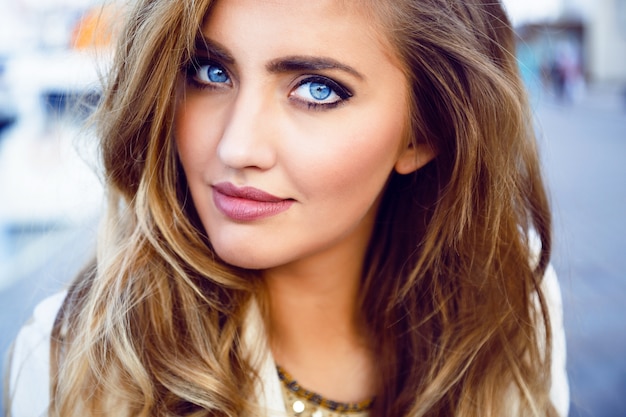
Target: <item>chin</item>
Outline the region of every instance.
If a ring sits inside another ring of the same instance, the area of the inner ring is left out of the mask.
[[[224,251],[216,250],[218,257],[224,262],[232,266],[245,269],[254,270],[261,270],[271,268],[277,265],[276,259],[267,259],[267,257],[261,256],[258,254],[247,253],[240,250],[228,250]]]

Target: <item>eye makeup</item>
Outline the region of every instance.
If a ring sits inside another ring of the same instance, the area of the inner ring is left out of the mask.
[[[297,82],[295,87],[289,92],[289,99],[296,103],[305,105],[307,109],[313,109],[318,110],[335,108],[351,98],[353,94],[349,89],[338,82],[326,76],[314,75],[305,75]]]

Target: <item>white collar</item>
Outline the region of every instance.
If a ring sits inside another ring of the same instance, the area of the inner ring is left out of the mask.
[[[282,391],[276,368],[275,362],[268,344],[267,335],[264,322],[257,301],[253,300],[248,311],[244,322],[243,335],[243,339],[244,349],[250,356],[253,366],[257,368],[259,373],[259,379],[255,389],[255,393],[260,409],[266,411],[266,417],[286,417],[286,411]]]

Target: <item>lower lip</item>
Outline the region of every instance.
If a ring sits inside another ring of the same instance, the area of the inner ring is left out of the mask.
[[[233,220],[240,221],[251,221],[258,220],[274,216],[289,209],[294,202],[293,200],[282,200],[274,202],[259,201],[229,196],[213,189],[213,200],[218,210],[227,217]]]

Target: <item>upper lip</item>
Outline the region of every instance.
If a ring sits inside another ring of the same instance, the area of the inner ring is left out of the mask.
[[[238,187],[231,183],[220,183],[213,185],[213,188],[220,193],[231,197],[263,202],[278,202],[286,200],[285,198],[281,198],[256,188],[247,186],[242,187]]]

